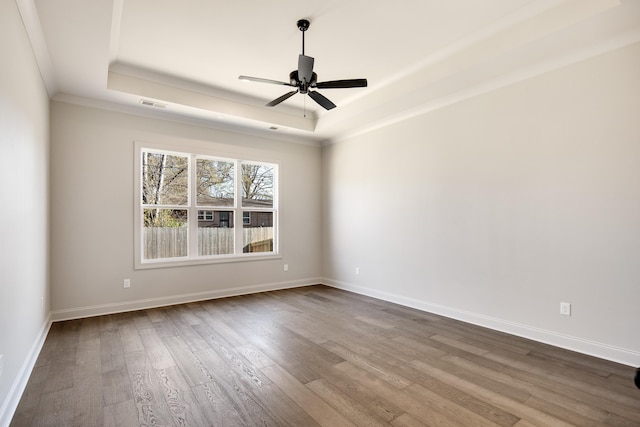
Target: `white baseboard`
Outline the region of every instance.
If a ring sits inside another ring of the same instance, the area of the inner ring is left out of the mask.
[[[327,278],[323,278],[321,283],[329,286],[386,301],[451,318],[465,322],[518,336],[558,347],[615,362],[635,367],[640,366],[640,352],[634,351],[559,333],[480,314],[457,309],[391,293],[379,291]]]
[[[0,426],[4,427],[8,427],[14,415],[27,384],[36,362],[44,343],[52,323],[50,314],[42,326],[17,375],[14,380],[8,393],[4,401],[0,407]]]
[[[241,295],[307,286],[321,283],[321,278],[309,278],[301,280],[228,288],[224,289],[154,298],[142,299],[130,301],[73,308],[51,311],[51,317],[52,321],[62,321],[124,312],[140,310],[173,305]]]

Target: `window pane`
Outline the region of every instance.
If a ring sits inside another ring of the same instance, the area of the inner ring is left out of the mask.
[[[234,206],[234,163],[232,162],[207,159],[197,159],[197,206]]]
[[[142,152],[142,205],[186,205],[188,202],[188,157],[175,155],[156,153]]]
[[[234,254],[234,236],[233,211],[203,211],[212,213],[211,217],[205,216],[198,220],[198,254],[202,256],[229,254]]]
[[[143,255],[145,259],[185,257],[188,255],[188,211],[181,209],[144,209],[143,213],[144,217]]]
[[[269,208],[273,207],[274,183],[274,167],[270,165],[242,163],[242,207],[256,207]]]
[[[249,223],[243,222],[243,232],[244,238],[243,253],[260,252],[273,252],[273,212],[258,212],[252,211],[250,217]]]

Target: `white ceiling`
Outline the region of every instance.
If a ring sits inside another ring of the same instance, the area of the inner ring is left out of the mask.
[[[50,96],[54,99],[171,118],[213,126],[275,136],[282,139],[313,141],[335,141],[473,96],[602,53],[640,41],[640,0],[399,0],[394,2],[363,0],[230,0],[16,0],[21,12]],[[368,88],[321,90],[339,107],[327,112],[308,97],[298,94],[272,109],[263,105],[290,90],[286,87],[238,80],[240,74],[287,82],[289,72],[296,69],[302,43],[296,21],[305,17],[312,22],[305,36],[305,53],[314,58],[319,81],[353,78],[368,78]],[[165,108],[147,107],[140,104],[141,99],[154,101]]]

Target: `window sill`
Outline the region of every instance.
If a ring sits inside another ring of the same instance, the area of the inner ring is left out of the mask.
[[[256,254],[252,255],[240,256],[235,255],[226,257],[220,256],[213,258],[204,257],[197,259],[187,259],[166,261],[166,259],[154,261],[148,261],[144,262],[136,261],[134,269],[139,270],[162,268],[168,268],[194,266],[234,263],[239,262],[247,262],[282,259],[282,255],[278,254],[270,253],[268,254],[260,255]]]

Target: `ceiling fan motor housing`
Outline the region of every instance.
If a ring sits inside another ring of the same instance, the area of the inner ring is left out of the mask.
[[[312,74],[311,82],[301,81],[299,78],[298,70],[293,70],[290,74],[290,81],[291,85],[299,88],[299,92],[303,94],[307,93],[309,88],[315,85],[317,81],[317,75],[314,71]]]

